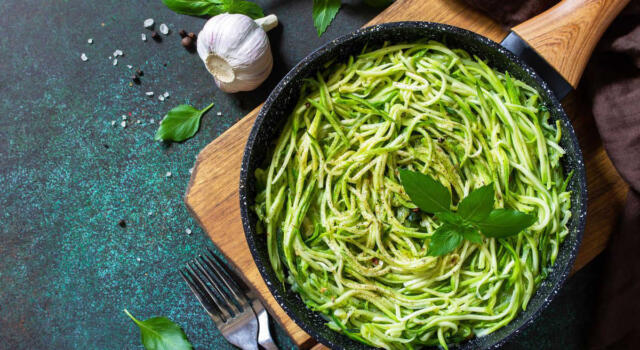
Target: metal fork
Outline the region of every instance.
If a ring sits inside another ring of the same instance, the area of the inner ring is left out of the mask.
[[[184,269],[179,271],[182,277],[223,335],[230,343],[244,350],[258,350],[257,340],[258,336],[258,322],[255,314],[250,306],[247,298],[232,281],[225,278],[224,274],[209,255],[201,255],[188,263]]]
[[[279,350],[272,338],[269,327],[269,315],[262,303],[253,290],[247,286],[239,276],[209,249],[207,248],[209,253],[224,270],[232,280],[241,290],[246,295],[250,302],[252,308],[258,320],[259,329],[258,336],[258,342],[260,346],[266,350]]]

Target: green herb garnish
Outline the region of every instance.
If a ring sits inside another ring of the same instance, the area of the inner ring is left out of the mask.
[[[319,37],[323,34],[331,23],[339,11],[341,6],[341,0],[313,0],[313,7],[312,14],[315,27]],[[383,7],[389,5],[396,0],[365,0],[364,3],[373,7]]]
[[[201,117],[215,104],[211,103],[210,105],[201,110],[199,110],[189,105],[180,105],[170,110],[162,121],[155,135],[155,140],[180,142],[191,138],[199,129]]]
[[[255,19],[264,17],[264,13],[260,6],[253,2],[242,0],[162,0],[167,7],[176,13],[195,16],[214,16],[225,13],[239,14],[243,14]]]
[[[318,36],[321,36],[326,30],[329,25],[333,20],[337,14],[341,6],[341,0],[313,0],[313,5],[312,14],[315,28],[317,29]]]
[[[141,333],[141,340],[146,350],[189,350],[193,349],[184,332],[178,325],[166,317],[155,317],[142,321],[138,320],[125,309],[124,311],[136,324],[139,328]]]
[[[493,209],[495,191],[492,183],[474,190],[459,203],[457,212],[451,211],[451,195],[446,187],[428,175],[400,168],[399,172],[401,181],[405,191],[411,199],[422,211],[436,215],[443,223],[433,234],[429,243],[428,255],[439,256],[449,253],[458,247],[464,239],[477,243],[482,243],[482,235],[489,237],[502,238],[517,234],[534,223],[536,217],[513,209]]]

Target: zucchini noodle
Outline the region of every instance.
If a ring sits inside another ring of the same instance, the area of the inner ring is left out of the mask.
[[[560,128],[553,122],[536,89],[490,67],[477,57],[434,41],[391,45],[350,57],[347,63],[329,63],[315,77],[306,79],[299,100],[279,136],[265,168],[256,170],[258,193],[253,209],[258,216],[258,232],[265,233],[271,265],[282,283],[288,283],[310,309],[325,314],[329,327],[370,346],[392,349],[407,349],[450,344],[493,332],[511,321],[528,303],[536,289],[552,267],[563,239],[570,233],[566,225],[570,217],[570,194],[559,162],[565,151],[559,146]],[[451,190],[454,204],[478,187],[494,182],[496,208],[510,208],[534,215],[537,222],[519,234],[505,239],[484,238],[482,245],[465,241],[452,253],[439,257],[427,256],[430,237],[441,223],[430,214],[419,212],[403,189],[397,170],[403,168],[431,175]]]

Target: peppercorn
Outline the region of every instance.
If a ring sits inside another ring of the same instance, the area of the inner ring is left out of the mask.
[[[152,31],[151,36],[152,39],[158,41],[162,40],[161,39],[160,36],[156,31]]]
[[[124,219],[120,219],[118,223],[119,226],[123,228],[126,227],[126,223]]]
[[[196,40],[197,38],[197,37],[193,32],[189,32],[191,33],[188,33],[188,37],[192,39],[192,40]]]
[[[190,37],[186,36],[188,37],[184,37],[181,41],[182,46],[188,49],[192,47],[193,45],[193,41]]]
[[[134,83],[139,84],[140,82],[139,76],[137,75],[132,75],[131,78]]]
[[[440,137],[440,139],[439,137],[437,141],[440,143],[442,143],[446,140],[444,138]]]
[[[136,72],[137,75],[139,76],[143,76],[144,74],[142,70],[141,69],[137,69]]]
[[[182,28],[179,32],[180,37],[183,38],[187,36],[188,35],[186,31],[183,29]]]

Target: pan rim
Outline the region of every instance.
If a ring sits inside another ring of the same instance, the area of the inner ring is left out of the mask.
[[[548,306],[565,283],[575,261],[583,236],[586,222],[587,200],[586,174],[583,156],[574,128],[559,101],[547,84],[526,62],[496,42],[477,33],[458,27],[441,23],[422,21],[404,21],[379,24],[359,29],[344,35],[325,44],[315,50],[300,61],[284,76],[272,91],[261,108],[252,128],[245,147],[241,166],[239,186],[239,196],[242,224],[249,249],[261,275],[272,295],[288,316],[301,328],[317,341],[333,349],[345,349],[345,344],[339,344],[327,338],[309,324],[299,319],[286,302],[283,295],[273,286],[279,281],[271,281],[265,269],[271,269],[270,262],[262,259],[258,253],[255,241],[256,236],[249,220],[249,209],[247,201],[247,183],[250,175],[248,170],[251,160],[251,152],[268,113],[274,101],[292,81],[298,78],[299,72],[325,54],[336,49],[349,40],[375,32],[402,28],[438,30],[454,34],[468,36],[477,42],[497,51],[510,61],[528,72],[548,96],[556,113],[568,132],[569,142],[575,146],[573,152],[578,164],[573,175],[578,179],[579,207],[576,211],[579,215],[575,230],[577,231],[575,243],[569,246],[567,241],[563,242],[562,249],[568,250],[569,258],[564,266],[553,265],[554,269],[561,268],[557,280],[541,303],[523,323],[497,342],[489,345],[486,349],[494,349],[499,347],[533,323]],[[452,349],[459,344],[453,344]]]

